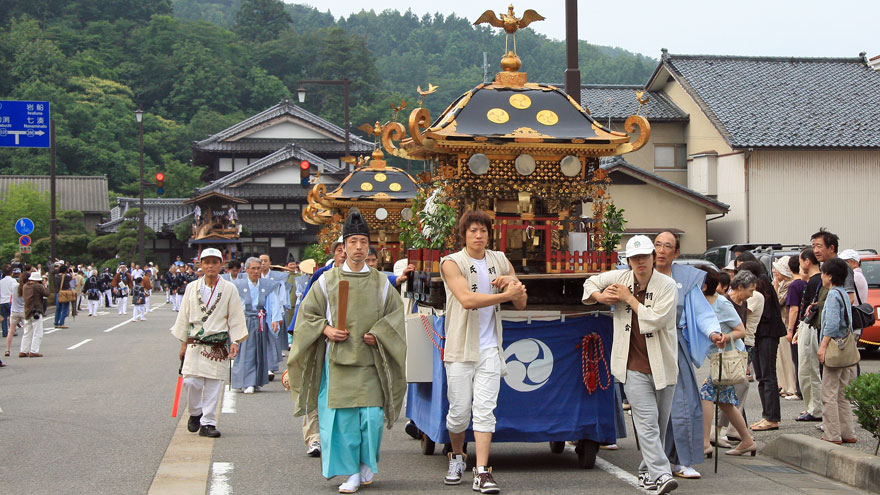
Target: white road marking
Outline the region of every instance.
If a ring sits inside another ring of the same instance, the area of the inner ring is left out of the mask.
[[[626,483],[645,493],[654,493],[656,492],[651,492],[642,487],[639,482],[637,477],[612,463],[599,457],[597,457],[595,461],[595,466],[605,471]]]
[[[72,350],[77,348],[93,340],[94,339],[86,339],[72,346],[67,348],[67,350]]]
[[[233,468],[233,463],[227,462],[214,462],[212,466],[212,470],[208,495],[231,495],[233,492],[229,482],[229,478]]]
[[[223,394],[222,406],[221,413],[236,413],[236,397],[238,393],[236,389],[230,389]]]
[[[127,319],[121,323],[114,326],[103,331],[106,333],[110,332],[124,325],[133,321],[135,321],[131,319]]]
[[[60,328],[51,327],[47,329],[44,329],[44,335],[47,335],[55,332],[61,330]]]
[[[97,314],[100,315],[106,315],[110,313],[106,311],[105,311],[98,311]]]

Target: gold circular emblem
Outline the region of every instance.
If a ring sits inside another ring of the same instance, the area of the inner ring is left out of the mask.
[[[394,192],[397,192],[401,190],[402,188],[402,186],[398,183],[394,182],[396,183],[392,183],[389,185],[389,189]]]
[[[361,189],[364,191],[370,191],[373,189],[373,185],[371,183],[367,182],[363,182],[361,185]]]
[[[383,182],[387,180],[387,176],[383,173],[378,173],[374,175],[374,180],[376,180],[378,182]]]
[[[510,105],[518,109],[528,109],[531,105],[531,100],[526,94],[517,93],[510,96],[509,101]]]
[[[558,117],[556,113],[550,110],[542,110],[537,113],[536,120],[540,123],[544,125],[550,126],[555,125],[559,121]]]
[[[509,114],[504,110],[500,108],[492,108],[487,113],[487,119],[494,123],[499,124],[506,123],[509,119]]]

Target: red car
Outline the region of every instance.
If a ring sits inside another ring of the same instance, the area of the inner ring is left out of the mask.
[[[873,326],[863,329],[859,344],[867,350],[872,351],[877,350],[880,346],[880,255],[861,255],[861,267],[864,275],[868,283],[868,301],[875,309],[877,320]]]

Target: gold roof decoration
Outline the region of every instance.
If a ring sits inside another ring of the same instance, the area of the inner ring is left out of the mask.
[[[515,32],[531,23],[545,18],[533,10],[527,10],[521,18],[516,18],[512,4],[500,18],[491,11],[484,12],[475,24],[486,23],[503,28],[508,36],[514,36],[514,47],[503,56],[502,69],[492,83],[478,85],[455,100],[433,122],[429,111],[421,106],[411,111],[407,124],[391,122],[382,127],[381,142],[386,152],[398,157],[413,160],[443,160],[443,156],[453,155],[464,156],[479,153],[501,157],[515,157],[525,152],[560,158],[571,155],[577,157],[583,164],[598,157],[619,155],[640,149],[650,138],[650,123],[639,111],[625,121],[624,132],[609,129],[593,119],[586,109],[560,89],[550,84],[528,83],[525,72],[519,72],[522,63],[516,53]]]
[[[363,214],[372,230],[390,235],[396,234],[402,216],[409,216],[403,211],[410,207],[413,199],[417,193],[416,180],[402,169],[388,166],[380,149],[376,149],[369,158],[359,157],[356,164],[357,168],[344,179],[334,191],[328,193],[325,184],[316,184],[308,193],[308,205],[302,212],[303,219],[308,223],[315,225],[325,225],[334,222],[334,218],[344,218],[352,207],[358,208]],[[360,128],[369,134],[378,134],[381,128],[378,122],[372,127],[366,124]]]

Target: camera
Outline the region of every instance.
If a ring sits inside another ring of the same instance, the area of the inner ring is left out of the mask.
[[[41,319],[42,313],[41,311],[37,310],[35,310],[33,314],[33,318],[34,320],[38,320]]]

